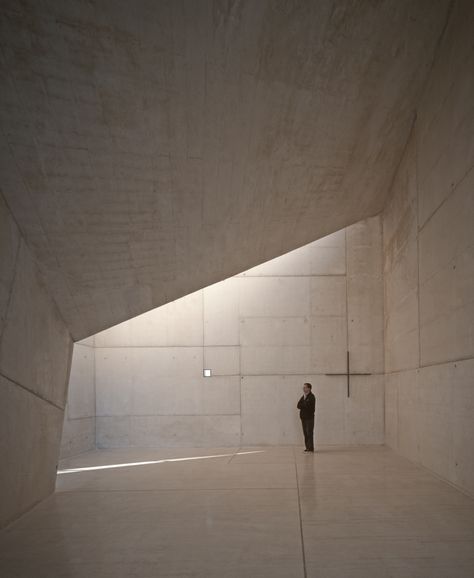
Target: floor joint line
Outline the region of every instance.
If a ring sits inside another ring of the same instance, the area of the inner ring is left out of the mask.
[[[298,473],[296,457],[295,451],[295,447],[293,447],[294,460],[296,480],[296,485],[298,504],[299,521],[300,529],[301,547],[302,551],[303,571],[304,578],[307,578],[306,560],[305,553],[304,541],[302,520],[300,495]]]

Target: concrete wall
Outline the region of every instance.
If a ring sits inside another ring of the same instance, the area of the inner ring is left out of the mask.
[[[140,446],[203,446],[301,443],[300,423],[295,406],[304,381],[312,381],[318,401],[316,437],[319,443],[383,443],[383,297],[381,220],[372,218],[246,272],[128,321],[96,335],[97,447]],[[347,346],[351,351],[353,370],[375,375],[352,378],[352,397],[346,398],[346,377],[325,376],[330,372],[345,372]],[[203,367],[212,369],[212,378],[203,378]]]
[[[94,338],[92,337],[74,345],[68,391],[68,398],[64,418],[60,452],[60,458],[66,458],[95,448],[96,429],[95,412],[95,357]]]
[[[0,194],[0,476],[0,526],[12,520],[53,491],[65,401],[72,341],[54,303],[46,290],[35,263],[3,199]]]
[[[386,442],[402,454],[426,467],[469,492],[474,494],[474,464],[473,460],[474,434],[474,94],[473,5],[466,11],[467,4],[454,3],[452,17],[420,106],[415,127],[394,183],[391,201],[384,212],[385,336],[386,397]]]
[[[0,41],[2,48],[0,107],[0,185],[33,250],[75,341],[228,277],[381,211],[410,129],[413,112],[447,14],[450,0],[415,1],[385,0],[278,2],[274,0],[235,1],[66,1],[10,0],[0,2]],[[6,186],[13,175],[16,187]]]

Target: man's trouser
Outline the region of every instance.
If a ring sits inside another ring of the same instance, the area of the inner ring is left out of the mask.
[[[307,450],[314,451],[313,437],[314,425],[314,417],[302,419],[302,425],[305,442],[305,446]]]

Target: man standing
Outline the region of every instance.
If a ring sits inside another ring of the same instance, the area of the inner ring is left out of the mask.
[[[304,383],[303,390],[304,393],[298,402],[297,407],[300,411],[300,417],[301,419],[305,442],[305,452],[314,452],[313,433],[314,429],[315,397],[311,390],[313,386],[309,383]]]

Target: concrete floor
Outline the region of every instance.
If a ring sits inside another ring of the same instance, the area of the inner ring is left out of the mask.
[[[57,492],[0,534],[0,576],[5,578],[28,577],[207,577],[240,577],[401,578],[466,578],[474,576],[474,501],[383,446],[359,448],[323,447],[314,456],[292,447],[185,449],[138,449],[94,451],[61,462],[60,470],[79,469],[58,475]],[[86,469],[118,464],[122,466],[102,469]]]

